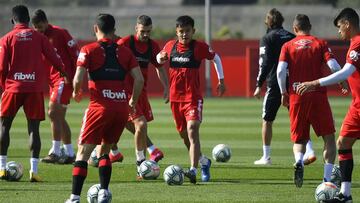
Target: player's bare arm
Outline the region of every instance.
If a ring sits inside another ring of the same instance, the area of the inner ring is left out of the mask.
[[[85,67],[79,66],[78,65],[73,81],[73,87],[74,89],[72,95],[74,99],[76,102],[80,102],[82,98],[82,93],[81,88],[83,81],[84,76],[86,72],[86,71]]]
[[[258,99],[260,99],[261,95],[261,87],[256,87],[255,92],[254,90],[253,96],[257,98]]]
[[[167,52],[163,51],[161,51],[161,52],[157,54],[156,58],[158,63],[161,64],[163,64],[169,59],[168,56]]]
[[[134,110],[137,103],[139,97],[142,91],[144,83],[144,79],[143,77],[139,66],[138,66],[135,68],[131,69],[130,73],[134,80],[133,91],[132,91],[133,93],[129,101],[129,106]]]
[[[162,84],[164,89],[163,96],[165,103],[168,103],[169,101],[169,86],[168,79],[166,71],[164,67],[159,67],[157,68],[156,69],[157,75]]]

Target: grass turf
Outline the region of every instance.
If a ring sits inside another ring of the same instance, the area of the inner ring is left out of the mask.
[[[113,172],[110,186],[113,196],[112,202],[253,202],[301,202],[307,203],[314,202],[314,191],[316,187],[322,180],[323,166],[321,157],[322,139],[312,136],[318,160],[312,165],[305,167],[305,178],[302,189],[295,188],[292,180],[294,159],[289,134],[289,120],[285,108],[281,108],[273,127],[272,157],[273,165],[269,167],[254,166],[252,162],[262,156],[261,131],[261,120],[262,102],[254,99],[227,98],[223,99],[205,99],[203,115],[204,119],[200,130],[202,153],[210,157],[212,148],[219,143],[228,144],[232,150],[232,157],[228,163],[213,163],[211,173],[211,182],[205,183],[200,182],[195,186],[186,181],[182,186],[167,186],[162,179],[162,172],[169,164],[178,164],[184,167],[189,167],[188,154],[175,129],[169,106],[158,99],[151,99],[155,120],[149,124],[149,134],[153,141],[165,154],[165,158],[160,162],[161,174],[158,180],[152,181],[136,181],[134,147],[133,136],[127,132],[122,135],[119,146],[125,157],[123,163],[117,163],[113,165]],[[23,112],[20,110],[12,126],[8,161],[14,160],[22,163],[25,169],[23,177],[20,182],[12,182],[0,181],[0,202],[13,203],[24,202],[28,203],[51,202],[64,202],[71,193],[72,165],[57,165],[39,164],[39,173],[45,182],[41,183],[28,183],[29,158],[27,128]],[[69,107],[67,118],[73,132],[73,143],[76,143],[84,110],[87,104],[87,99],[79,104],[73,102]],[[350,98],[330,98],[338,132],[350,101]],[[353,172],[353,187],[352,191],[355,201],[360,198],[359,153],[359,144],[356,144],[354,150],[355,168]],[[41,157],[45,156],[51,146],[51,137],[48,119],[41,124],[42,149]],[[86,192],[91,185],[98,183],[98,172],[96,168],[89,167],[88,176],[84,185],[81,198],[82,202],[86,202]]]

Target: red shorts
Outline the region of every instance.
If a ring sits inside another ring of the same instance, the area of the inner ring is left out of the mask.
[[[340,136],[347,137],[355,138],[360,139],[360,110],[356,109],[355,107],[351,105],[343,121],[340,132]]]
[[[68,105],[72,96],[73,88],[71,83],[67,84],[65,84],[63,79],[61,79],[52,86],[50,86],[50,100],[51,102],[66,105]]]
[[[146,94],[141,94],[141,95],[135,108],[135,112],[129,113],[128,121],[130,122],[131,121],[142,116],[144,116],[148,123],[154,119],[153,116],[152,111],[148,98]]]
[[[78,142],[80,144],[95,144],[97,145],[102,143],[106,144],[110,144],[117,143],[122,133],[124,128],[127,121],[128,115],[129,113],[127,108],[122,112],[120,111],[106,110],[102,108],[88,108],[85,112],[83,119],[82,126]]]
[[[187,129],[187,121],[193,120],[197,120],[201,122],[202,120],[203,101],[204,100],[200,99],[199,100],[190,102],[171,102],[171,108],[175,124],[178,131],[181,132]]]
[[[15,117],[17,112],[22,105],[27,119],[42,120],[46,119],[45,118],[44,99],[42,92],[34,93],[12,93],[5,91],[4,91],[1,98],[1,117]]]
[[[333,134],[335,131],[334,122],[330,106],[326,94],[318,94],[315,99],[309,101],[297,103],[290,103],[289,113],[290,115],[290,121],[291,139],[293,142],[308,141],[310,138],[310,125],[312,126],[317,136],[321,136]]]

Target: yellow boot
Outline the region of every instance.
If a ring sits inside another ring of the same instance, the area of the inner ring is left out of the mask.
[[[29,174],[30,172],[30,182],[42,182],[42,181],[41,177],[37,174],[30,171]]]

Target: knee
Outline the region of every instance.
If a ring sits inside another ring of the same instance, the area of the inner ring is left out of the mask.
[[[345,149],[346,147],[346,145],[342,139],[338,139],[336,143],[338,149]]]
[[[140,120],[142,121],[138,121],[136,124],[136,131],[140,132],[141,133],[145,133],[147,129],[147,122],[144,120]]]
[[[48,117],[52,120],[54,120],[56,117],[56,113],[53,109],[49,109],[48,112]]]

